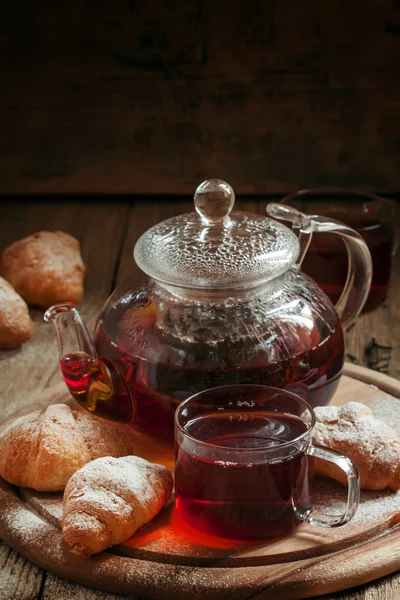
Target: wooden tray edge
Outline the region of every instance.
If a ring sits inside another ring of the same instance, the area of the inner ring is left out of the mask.
[[[400,381],[383,373],[346,362],[344,364],[342,375],[349,377],[368,384],[374,386],[382,391],[392,395],[400,399]]]
[[[27,543],[26,537],[12,535],[6,522],[0,520],[0,536],[16,551],[39,566],[61,577],[108,592],[164,600],[202,600],[206,597],[210,600],[243,600],[253,598],[261,600],[301,600],[323,594],[335,592],[369,582],[400,569],[400,520],[395,518],[391,529],[364,544],[357,545],[351,551],[345,550],[338,552],[337,568],[327,570],[324,558],[294,564],[288,563],[266,567],[217,568],[196,568],[185,566],[171,565],[121,557],[105,552],[87,559],[72,555],[68,550],[60,532],[33,512],[34,518],[43,524],[43,533]],[[0,479],[0,504],[5,511],[22,510],[32,513],[22,500],[13,494],[8,494],[10,486]],[[363,569],[355,574],[352,565],[352,557],[361,554],[363,559]],[[393,540],[390,550],[382,551],[377,562],[377,549],[385,550],[387,536],[391,536]]]

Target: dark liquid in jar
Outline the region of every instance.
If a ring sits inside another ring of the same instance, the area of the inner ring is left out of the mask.
[[[205,450],[199,449],[193,452],[177,447],[175,474],[176,505],[183,518],[193,527],[207,534],[234,539],[267,538],[288,535],[300,522],[294,506],[298,506],[301,512],[310,507],[309,475],[306,455],[294,446],[289,446],[285,458],[268,460],[268,450],[295,439],[306,431],[306,426],[298,417],[272,412],[249,412],[231,413],[227,412],[201,416],[190,421],[183,429],[194,438],[226,449],[226,461],[220,450],[208,445]],[[259,457],[254,453],[252,462],[246,459],[246,450],[267,448]],[[244,450],[234,454],[232,458],[229,453],[231,449]]]
[[[126,341],[121,316],[117,311],[108,315],[106,325],[111,337],[106,336],[101,325],[97,329],[95,344],[99,355],[112,358],[123,372],[134,399],[135,405],[134,425],[161,440],[172,443],[174,434],[174,412],[181,401],[198,392],[213,387],[232,384],[259,384],[288,389],[302,396],[313,406],[328,404],[336,389],[343,364],[343,334],[338,322],[330,335],[322,339],[317,328],[313,329],[309,337],[310,349],[293,357],[274,362],[266,355],[252,360],[250,365],[240,358],[245,354],[239,347],[237,355],[241,360],[235,364],[226,365],[226,349],[222,346],[217,350],[211,366],[207,349],[201,354],[195,355],[195,366],[174,365],[174,347],[162,343],[155,325],[155,312],[151,307],[135,311],[136,327],[140,328],[154,354],[160,354],[160,361],[140,358],[144,350],[138,346],[136,355],[134,340]],[[284,336],[276,344],[287,344]],[[117,345],[110,337],[120,339]]]

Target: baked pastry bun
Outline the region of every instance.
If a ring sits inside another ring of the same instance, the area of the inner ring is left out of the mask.
[[[75,303],[79,302],[83,296],[83,283],[85,268],[80,253],[79,242],[71,235],[58,231],[41,231],[18,241],[14,243],[3,251],[1,259],[1,274],[29,304],[47,308],[53,304],[68,301]]]
[[[391,427],[373,416],[372,411],[365,405],[355,402],[351,402],[340,407],[334,406],[319,407],[315,408],[316,422],[314,432],[314,442],[340,452],[351,458],[360,471],[361,488],[371,490],[382,490],[388,488],[395,491],[400,489],[400,443],[396,431]],[[346,485],[344,473],[334,465],[324,461],[316,461],[316,473],[333,478]]]
[[[70,477],[88,462],[103,456],[112,456],[116,457],[132,454],[133,446],[131,435],[111,427],[85,412],[71,410],[70,406],[63,404],[55,404],[44,410],[36,411],[18,419],[7,428],[0,438],[0,475],[10,483],[18,486],[32,488],[38,491],[60,491],[64,489]]]
[[[100,552],[108,547],[127,540],[143,525],[153,519],[170,498],[172,492],[173,480],[171,472],[164,466],[151,463],[142,458],[134,456],[128,456],[121,458],[104,457],[91,462],[75,473],[68,482],[64,494],[63,504],[64,512],[62,527],[64,539],[70,547],[72,553],[85,556]]]
[[[29,315],[27,304],[25,302],[7,281],[0,277],[0,348],[6,349],[17,348],[31,338],[33,334],[33,324]]]

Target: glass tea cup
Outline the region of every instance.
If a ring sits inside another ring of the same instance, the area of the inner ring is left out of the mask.
[[[328,527],[344,526],[354,515],[358,506],[360,490],[358,469],[346,455],[312,444],[312,434],[315,422],[314,410],[302,398],[288,391],[261,385],[231,385],[205,390],[189,398],[178,407],[175,414],[175,483],[176,507],[183,519],[191,526],[207,534],[237,540],[274,537],[287,535],[303,522]],[[348,492],[346,511],[340,516],[317,516],[313,514],[311,497],[313,469],[309,456],[328,461],[341,468],[347,476]]]
[[[301,190],[285,197],[281,202],[308,214],[318,214],[337,219],[356,230],[364,239],[371,253],[373,272],[370,291],[364,308],[365,312],[374,309],[386,298],[389,287],[392,262],[398,246],[400,223],[400,206],[393,200],[377,196],[370,193],[340,189],[316,189]],[[346,248],[341,239],[335,234],[327,232],[322,235],[314,236],[302,263],[301,270],[317,282],[334,304],[338,302],[346,282],[348,267],[348,261]]]

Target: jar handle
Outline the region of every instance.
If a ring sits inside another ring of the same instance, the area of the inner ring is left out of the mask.
[[[309,246],[313,232],[320,233],[328,232],[337,234],[341,237],[346,247],[348,255],[348,270],[346,282],[342,293],[336,305],[337,311],[343,328],[347,329],[353,324],[364,306],[369,293],[372,277],[372,262],[370,252],[367,245],[361,235],[343,223],[334,219],[317,215],[307,215],[292,207],[276,203],[267,204],[267,213],[274,218],[290,221],[299,240],[300,246],[300,252],[297,264],[299,269]]]

